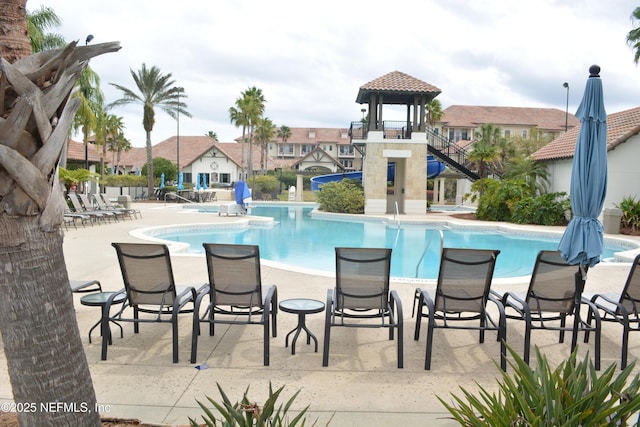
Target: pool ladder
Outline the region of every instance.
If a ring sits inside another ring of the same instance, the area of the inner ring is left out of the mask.
[[[399,229],[400,227],[400,223],[399,212],[398,203],[397,200],[394,204],[394,213],[393,220],[395,223],[397,228]]]
[[[419,272],[420,267],[432,242],[433,240],[433,234],[430,235],[432,236],[428,239],[424,249],[420,258],[416,266],[415,273],[415,278],[418,278]],[[442,230],[431,230],[438,233],[440,242],[440,249],[439,253],[442,254],[444,239],[444,235]]]

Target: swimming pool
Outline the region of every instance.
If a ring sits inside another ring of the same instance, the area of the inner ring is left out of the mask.
[[[331,272],[335,271],[335,247],[343,246],[368,247],[388,247],[393,249],[391,271],[393,277],[433,279],[437,277],[439,263],[440,231],[444,237],[444,246],[470,248],[501,249],[494,276],[498,278],[525,276],[530,274],[538,251],[545,249],[556,250],[561,233],[551,234],[504,232],[491,227],[479,228],[452,228],[444,224],[403,224],[399,227],[376,220],[343,220],[310,217],[311,206],[259,206],[251,208],[251,215],[274,218],[263,225],[231,224],[216,226],[159,229],[150,234],[153,238],[188,244],[190,253],[203,253],[202,242],[260,245],[261,258],[293,266]],[[608,243],[603,258],[612,257],[614,252],[627,250],[633,247]]]

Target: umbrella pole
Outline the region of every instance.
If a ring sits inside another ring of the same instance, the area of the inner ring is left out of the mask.
[[[584,290],[587,276],[588,265],[579,265],[578,270],[575,274],[575,284],[576,290],[574,298],[574,324],[572,336],[571,351],[573,352],[576,346],[577,342],[577,337],[578,331],[582,323],[580,315],[581,315],[581,304],[582,294]]]

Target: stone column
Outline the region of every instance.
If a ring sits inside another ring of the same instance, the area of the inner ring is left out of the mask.
[[[303,192],[303,175],[297,174],[296,177],[296,186],[295,201],[298,202],[302,202],[304,201]]]

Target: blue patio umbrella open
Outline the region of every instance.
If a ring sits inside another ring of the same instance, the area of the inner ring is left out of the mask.
[[[599,75],[600,66],[594,65],[589,68],[590,73],[582,100],[576,114],[581,123],[574,154],[570,187],[570,197],[573,216],[560,241],[558,249],[568,263],[583,266],[593,266],[597,264],[603,251],[603,227],[598,218],[603,207],[606,193],[607,181],[607,127],[603,96],[602,82]]]
[[[178,181],[177,188],[178,190],[182,190],[184,189],[183,180],[183,172],[179,172],[178,177]]]

